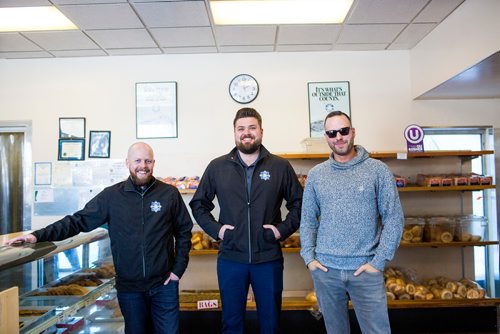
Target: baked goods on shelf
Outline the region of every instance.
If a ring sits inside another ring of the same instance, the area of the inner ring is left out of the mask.
[[[418,217],[405,217],[405,222],[401,242],[405,243],[409,243],[422,242],[423,240],[423,234],[425,226],[425,219]]]
[[[298,234],[293,234],[281,243],[282,248],[299,248],[301,247],[300,240],[300,235]]]
[[[73,284],[67,285],[62,285],[54,287],[49,287],[34,291],[30,296],[48,296],[69,295],[83,295],[88,294],[89,290],[79,285]]]
[[[417,282],[413,275],[406,273],[403,269],[387,267],[384,272],[384,274],[387,300],[409,300],[458,299],[480,299],[485,298],[485,291],[480,285],[473,281],[465,278],[458,280],[454,280],[441,276],[424,280],[421,282]]]
[[[213,242],[209,235],[205,233],[200,231],[197,231],[192,233],[191,244],[192,242],[191,249],[196,250],[201,250],[216,249]]]
[[[83,272],[95,273],[95,274],[98,278],[107,279],[115,277],[116,274],[115,269],[112,263],[102,263],[99,267],[87,269]]]

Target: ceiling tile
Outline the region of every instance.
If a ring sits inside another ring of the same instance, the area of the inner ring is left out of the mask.
[[[36,51],[32,52],[0,52],[0,58],[11,59],[17,59],[36,58],[53,58],[53,57],[50,53],[43,51]]]
[[[107,49],[110,48],[143,48],[158,47],[149,34],[146,29],[120,29],[118,30],[95,30],[87,31],[87,34],[103,48]]]
[[[337,37],[340,31],[341,25],[282,25],[284,26],[279,26],[277,44],[325,44],[332,43]]]
[[[81,31],[53,31],[51,32],[26,32],[22,34],[46,50],[61,50],[84,49],[99,49],[99,47]]]
[[[81,29],[108,29],[131,28],[143,28],[143,25],[129,4],[102,4],[100,5],[69,5],[59,6],[59,9],[74,23]]]
[[[47,0],[0,0],[0,8],[7,7],[22,7],[41,6],[48,6],[52,4]]]
[[[214,46],[211,46],[207,47],[188,47],[168,48],[163,48],[163,49],[165,53],[174,54],[185,54],[206,53],[217,53],[217,48]]]
[[[429,0],[358,0],[351,14],[345,23],[352,24],[392,23],[410,23],[413,19],[422,9]]]
[[[109,54],[113,56],[128,55],[151,55],[162,54],[162,50],[158,48],[138,48],[136,49],[133,48],[129,49],[106,49],[106,50]]]
[[[413,22],[416,23],[424,23],[433,22],[438,23],[445,19],[448,15],[458,7],[464,0],[434,0],[429,3],[415,19]]]
[[[379,43],[389,43],[393,41],[400,32],[407,26],[403,24],[379,24],[377,25],[349,25],[345,26],[336,42],[341,44],[352,43],[360,44]]]
[[[137,11],[137,12],[147,27],[185,27],[206,26],[210,26],[210,22],[204,1],[185,1],[183,2],[166,2],[140,3],[133,4]]]
[[[324,44],[314,45],[308,44],[306,45],[279,45],[276,47],[276,51],[286,52],[297,51],[297,52],[302,51],[328,51],[332,49],[332,44]]]
[[[253,46],[220,46],[219,48],[220,52],[227,53],[237,53],[256,52],[270,52],[274,51],[274,46],[272,45],[255,45]]]
[[[57,57],[84,57],[101,56],[105,56],[107,55],[104,51],[100,50],[67,50],[65,51],[51,51],[51,53],[55,55]]]
[[[215,29],[216,38],[219,45],[270,45],[275,43],[277,26],[271,25],[266,25],[264,26],[217,26]]]
[[[402,44],[407,46],[407,49],[411,49],[413,47],[433,29],[435,28],[436,24],[432,23],[427,24],[423,23],[421,24],[412,24],[406,27],[404,31],[397,37],[393,44],[397,44],[401,45]]]
[[[340,51],[362,51],[381,50],[385,50],[388,44],[385,44],[380,43],[376,44],[337,44],[333,46],[333,50]]]
[[[214,46],[215,44],[211,28],[207,27],[194,27],[190,28],[154,28],[150,30],[155,40],[159,43],[160,47],[174,47],[207,46]]]
[[[128,1],[126,0],[51,0],[54,4],[63,5],[69,5],[74,4],[78,5],[83,4],[100,4],[121,3],[125,3]]]
[[[0,33],[0,51],[38,51],[42,50],[41,48],[18,33]]]

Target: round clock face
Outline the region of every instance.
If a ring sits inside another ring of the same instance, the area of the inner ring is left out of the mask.
[[[240,74],[232,79],[229,85],[229,91],[230,95],[235,101],[239,103],[246,104],[252,102],[257,96],[259,91],[259,87],[257,82],[255,78],[250,75],[246,74]]]

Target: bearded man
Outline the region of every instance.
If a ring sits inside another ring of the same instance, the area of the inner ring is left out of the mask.
[[[278,333],[283,285],[283,258],[280,243],[297,230],[300,222],[302,191],[295,172],[287,160],[269,153],[262,143],[263,132],[261,115],[253,108],[242,108],[237,112],[233,122],[235,143],[236,147],[228,154],[215,159],[209,164],[201,179],[200,184],[190,203],[194,217],[203,230],[213,238],[222,241],[219,250],[217,262],[217,272],[222,304],[222,333],[243,333],[248,290],[251,284],[256,302],[260,333]],[[217,220],[210,212],[215,208],[213,201],[216,195],[221,211]],[[280,209],[284,199],[289,213],[283,221]]]
[[[73,236],[81,232],[87,232],[107,223],[116,275],[116,285],[118,301],[125,321],[125,334],[158,333],[179,333],[179,281],[187,267],[191,242],[191,231],[193,224],[187,209],[177,188],[156,180],[152,175],[155,162],[152,147],[139,141],[129,148],[126,163],[131,175],[128,179],[106,188],[85,205],[83,209],[37,231],[7,241],[8,245],[21,241],[32,243],[44,241],[59,241]]]

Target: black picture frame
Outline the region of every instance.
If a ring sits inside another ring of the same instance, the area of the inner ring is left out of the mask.
[[[85,153],[84,155],[85,148],[85,139],[59,139],[58,152],[58,160],[63,161],[72,161],[85,160]]]
[[[59,120],[59,139],[84,139],[86,131],[86,119],[83,117],[60,117]]]
[[[95,130],[91,130],[89,136],[89,141],[88,154],[89,158],[110,158],[110,151],[111,131]]]

